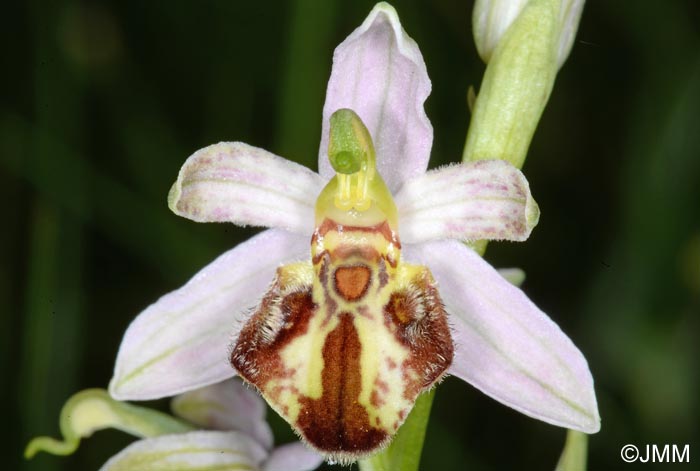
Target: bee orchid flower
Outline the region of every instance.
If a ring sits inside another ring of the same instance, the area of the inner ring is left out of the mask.
[[[238,142],[216,144],[197,151],[184,164],[168,198],[173,212],[199,222],[226,222],[270,228],[220,256],[179,289],[162,297],[138,316],[128,328],[118,353],[110,394],[120,400],[143,400],[171,396],[225,380],[237,374],[253,384],[309,445],[332,459],[355,460],[379,449],[391,439],[421,393],[449,374],[464,380],[500,402],[530,416],[552,424],[593,434],[600,428],[592,377],[584,356],[554,322],[465,243],[481,239],[525,241],[540,216],[523,173],[503,160],[487,160],[426,171],[434,133],[423,106],[432,86],[417,44],[404,32],[394,8],[380,3],[354,32],[336,48],[324,109],[318,173],[261,149]]]

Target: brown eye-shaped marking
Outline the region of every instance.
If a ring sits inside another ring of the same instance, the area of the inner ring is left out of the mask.
[[[453,359],[453,345],[451,335],[443,305],[433,281],[426,269],[408,288],[393,293],[384,308],[384,323],[395,336],[398,341],[409,349],[410,354],[402,366],[419,373],[420,380],[409,382],[406,386],[406,397],[416,397],[421,391],[435,383],[445,374]]]
[[[336,269],[334,274],[335,290],[341,297],[347,301],[355,301],[361,298],[365,295],[370,283],[371,273],[371,269],[365,265],[354,265],[350,266],[342,266]]]

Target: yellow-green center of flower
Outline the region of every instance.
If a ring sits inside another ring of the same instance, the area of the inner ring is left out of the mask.
[[[349,109],[339,109],[331,116],[328,154],[331,165],[336,172],[336,176],[330,181],[318,197],[316,208],[316,222],[320,223],[327,216],[344,223],[359,226],[369,226],[386,219],[393,230],[397,229],[396,209],[390,192],[376,169],[375,151],[369,131],[355,112]]]

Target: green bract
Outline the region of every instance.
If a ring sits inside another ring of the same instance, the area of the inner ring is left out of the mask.
[[[475,39],[481,50],[488,51],[488,64],[475,104],[463,156],[463,161],[490,159],[504,159],[521,169],[526,156],[529,145],[552,89],[558,69],[568,54],[578,23],[583,2],[576,2],[557,0],[532,0],[519,3],[520,12],[507,26],[502,34],[494,35],[495,39],[486,40],[488,28],[475,27]],[[480,15],[486,18],[498,18],[500,2],[482,2],[477,3],[475,10],[475,22]],[[488,16],[484,12],[488,7],[493,8]],[[490,47],[484,46],[487,41]]]

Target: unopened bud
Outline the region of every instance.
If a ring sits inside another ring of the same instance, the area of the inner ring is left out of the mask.
[[[479,54],[484,61],[488,63],[495,49],[506,32],[528,4],[548,2],[553,8],[557,8],[558,28],[551,39],[557,43],[555,47],[557,68],[560,68],[568,56],[573,44],[585,0],[476,0],[472,18],[475,43]]]
[[[473,12],[472,22],[473,24],[473,32],[477,50],[481,58],[487,63],[490,59],[494,49],[503,35],[528,2],[528,0],[476,0]]]

